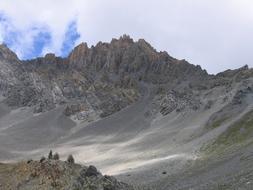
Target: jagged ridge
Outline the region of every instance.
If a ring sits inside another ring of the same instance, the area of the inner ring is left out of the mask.
[[[2,94],[6,99],[7,104],[11,106],[35,106],[34,112],[41,112],[55,108],[57,105],[78,103],[83,105],[88,110],[95,113],[99,116],[106,116],[115,112],[136,101],[141,94],[139,83],[143,82],[151,84],[163,84],[170,83],[176,84],[183,80],[196,81],[208,77],[207,73],[198,66],[191,65],[184,60],[180,61],[171,57],[165,52],[158,52],[152,47],[145,40],[141,39],[135,43],[129,36],[125,35],[118,39],[114,39],[109,43],[104,43],[100,42],[95,46],[88,48],[87,44],[83,43],[74,48],[74,49],[67,58],[56,57],[54,54],[48,54],[44,57],[26,61],[20,61],[14,53],[5,46],[0,47],[0,52],[2,56],[1,66],[7,68],[2,70],[3,74],[1,83]]]

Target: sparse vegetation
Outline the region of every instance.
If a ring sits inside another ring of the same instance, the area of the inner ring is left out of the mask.
[[[69,155],[67,159],[67,162],[71,164],[74,164],[75,163],[74,158],[72,155]]]
[[[43,155],[40,160],[40,163],[44,162],[46,159]]]
[[[234,144],[235,143],[240,143],[247,140],[251,137],[253,136],[253,110],[243,116],[241,119],[236,122],[224,133],[217,139],[219,144],[230,145]]]
[[[232,125],[223,133],[212,143],[208,145],[201,150],[203,150],[210,153],[215,152],[222,152],[232,148],[239,147],[244,143],[251,143],[253,140],[252,141],[253,133],[253,110],[246,114],[239,120]]]
[[[116,178],[109,176],[104,176],[93,166],[88,167],[77,164],[69,164],[60,160],[52,160],[60,154],[56,153],[52,155],[52,159],[46,159],[43,155],[40,160],[30,160],[23,162],[3,164],[0,163],[0,190],[15,189],[20,189],[20,187],[27,190],[40,189],[74,189],[78,190],[85,189],[102,190],[100,189],[109,190],[114,190],[118,189],[125,190],[135,190],[132,186],[126,184],[118,181]],[[69,161],[74,162],[73,156],[71,154],[69,157]]]
[[[224,117],[217,119],[206,127],[209,129],[214,129],[220,127],[222,123],[223,124],[228,118],[227,117]]]
[[[48,159],[52,159],[53,158],[53,154],[51,149],[48,155]]]
[[[54,161],[55,160],[59,160],[60,158],[59,154],[56,152],[53,156]]]

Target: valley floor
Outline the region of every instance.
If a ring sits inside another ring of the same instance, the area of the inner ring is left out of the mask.
[[[144,92],[145,96],[138,102],[110,116],[90,124],[84,123],[76,123],[69,118],[63,115],[63,108],[59,107],[51,111],[40,114],[33,114],[29,108],[20,108],[16,110],[12,110],[3,104],[0,105],[0,111],[1,115],[0,122],[0,162],[11,162],[31,158],[38,158],[42,155],[47,153],[50,149],[60,153],[63,159],[69,154],[73,154],[77,162],[87,165],[95,165],[105,174],[115,175],[121,180],[139,186],[148,186],[152,189],[159,189],[163,190],[176,189],[252,189],[253,181],[253,159],[252,144],[230,154],[226,154],[216,157],[211,156],[207,158],[199,151],[203,145],[226,130],[228,126],[226,125],[214,130],[202,134],[198,132],[203,130],[203,125],[212,114],[220,109],[223,105],[218,104],[206,111],[192,111],[180,113],[174,112],[165,116],[159,115],[152,115],[152,100],[154,97],[153,90],[145,87]],[[250,103],[247,108],[234,119],[237,120],[252,108]]]

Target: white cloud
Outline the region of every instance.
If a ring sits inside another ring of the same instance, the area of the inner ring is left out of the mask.
[[[10,20],[12,25],[15,26],[15,30],[19,31],[21,36],[20,40],[22,40],[22,47],[12,47],[20,56],[22,59],[23,53],[22,49],[26,49],[33,44],[32,42],[35,37],[33,27],[43,28],[48,28],[51,34],[53,41],[54,42],[45,46],[43,52],[54,52],[59,55],[66,28],[68,24],[75,16],[75,12],[67,2],[70,2],[65,0],[59,1],[60,0],[51,1],[47,0],[43,1],[39,0],[39,1],[13,0],[8,1],[0,1],[0,8],[3,12]],[[19,43],[17,46],[21,45]]]
[[[66,28],[70,22],[76,19],[78,32],[81,34],[79,41],[86,41],[90,45],[95,44],[99,41],[109,41],[114,37],[118,37],[125,33],[129,34],[135,39],[140,38],[144,38],[159,50],[166,50],[173,56],[181,59],[185,58],[194,64],[199,64],[210,72],[214,73],[229,68],[236,68],[246,64],[253,66],[252,59],[253,39],[250,37],[253,32],[253,4],[251,0],[179,0],[175,1],[169,0],[109,0],[105,1],[97,0],[38,0],[34,1],[20,0],[13,0],[4,1],[0,1],[0,8],[13,22],[13,26],[23,33],[25,33],[22,46],[19,43],[15,49],[22,54],[21,48],[29,46],[34,37],[30,27],[37,26],[47,27],[51,34],[52,38],[52,43],[48,44],[44,47],[43,54],[49,51],[57,54],[61,54],[61,47],[65,36]],[[1,27],[0,29],[0,40],[3,35]]]
[[[3,27],[0,25],[0,43],[3,43],[3,39],[4,31]]]

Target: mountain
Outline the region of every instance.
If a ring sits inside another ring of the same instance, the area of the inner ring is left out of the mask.
[[[39,58],[22,61],[5,45],[0,45],[0,145],[0,161],[4,162],[17,161],[33,157],[37,158],[51,149],[62,152],[64,158],[70,153],[74,155],[78,163],[86,163],[97,166],[104,173],[115,175],[118,179],[133,184],[155,189],[195,189],[236,188],[250,189],[253,183],[251,174],[253,170],[252,159],[253,125],[253,69],[246,66],[233,70],[227,70],[216,75],[210,75],[199,66],[192,65],[185,60],[178,60],[172,57],[166,52],[159,52],[143,39],[135,41],[125,34],[118,39],[114,39],[109,43],[100,42],[95,46],[88,47],[86,43],[82,43],[73,49],[67,58],[58,57],[51,53]]]
[[[2,86],[3,96],[7,97],[6,103],[11,106],[34,106],[34,112],[42,112],[50,110],[61,104],[81,103],[90,110],[101,116],[107,116],[119,110],[136,101],[140,95],[140,90],[137,86],[140,81],[146,82],[152,84],[164,84],[170,82],[176,83],[185,80],[193,79],[199,80],[208,74],[200,68],[189,64],[185,61],[180,61],[173,58],[165,52],[158,52],[142,39],[135,43],[129,36],[125,35],[118,40],[114,39],[110,44],[100,42],[94,47],[88,48],[87,44],[83,43],[77,46],[70,54],[67,58],[63,58],[57,57],[53,54],[47,54],[45,57],[27,61],[19,61],[16,55],[4,46],[1,49],[3,67],[8,67],[2,71],[6,74],[8,69],[12,72],[16,72],[15,76],[10,74],[3,76],[14,82],[6,84],[4,80]],[[12,62],[11,66],[8,62]]]

